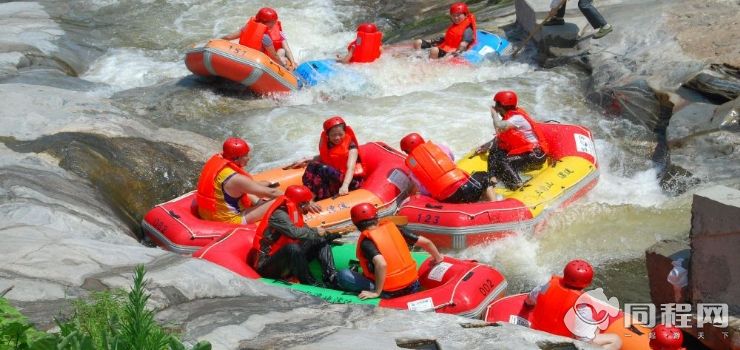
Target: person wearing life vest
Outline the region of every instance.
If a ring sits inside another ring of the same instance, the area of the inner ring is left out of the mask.
[[[264,52],[267,55],[273,60],[290,70],[294,70],[297,65],[282,29],[281,23],[278,19],[278,14],[274,9],[265,7],[260,9],[254,17],[250,18],[248,22],[239,30],[233,33],[223,36],[222,39],[227,40],[239,39],[239,44],[245,46]]]
[[[445,260],[433,243],[424,237],[418,236],[402,227],[397,227],[393,222],[387,221],[379,222],[376,209],[371,203],[362,203],[353,207],[350,212],[353,223],[361,233],[357,245],[356,255],[360,263],[362,273],[347,269],[340,270],[337,279],[338,285],[342,290],[358,293],[359,299],[391,298],[409,294],[419,291],[421,287],[419,282],[416,264],[410,253],[411,247],[418,246],[430,254],[435,265]]]
[[[680,328],[671,325],[659,324],[651,330],[649,346],[653,350],[684,350],[683,343],[683,334]]]
[[[254,181],[250,174],[243,169],[249,161],[249,146],[243,139],[232,137],[223,142],[222,153],[213,155],[205,164],[197,184],[196,200],[200,217],[205,220],[225,222],[236,224],[246,224],[255,222],[262,217],[271,203],[272,199],[282,195],[282,191],[266,181]]]
[[[412,181],[419,184],[418,188],[420,192],[425,192],[438,201],[449,203],[470,203],[480,201],[482,196],[484,200],[491,201],[496,200],[495,192],[489,184],[489,175],[485,172],[476,172],[471,175],[458,167],[447,153],[438,145],[430,141],[426,141],[417,133],[412,133],[405,136],[400,143],[401,149],[408,154],[405,163],[412,173]]]
[[[469,10],[466,4],[458,1],[450,6],[449,12],[452,23],[448,28],[444,36],[434,40],[427,40],[417,39],[414,43],[414,49],[430,49],[429,57],[432,59],[442,58],[448,54],[458,55],[464,52],[475,44],[477,26],[475,17]]]
[[[584,291],[591,283],[594,275],[592,266],[588,262],[577,259],[569,262],[563,270],[563,276],[552,276],[549,282],[535,288],[530,292],[525,301],[525,306],[534,307],[532,314],[532,328],[554,334],[573,338],[599,346],[605,349],[616,350],[621,348],[622,342],[618,335],[610,333],[597,334],[599,329],[594,319],[596,315],[591,306],[586,304],[576,305]],[[566,315],[571,308],[575,308],[579,316],[571,318],[575,324],[566,325]],[[574,334],[571,329],[578,330],[578,334]]]
[[[287,188],[284,195],[277,198],[269,208],[262,218],[256,232],[252,245],[253,249],[247,258],[251,266],[263,277],[279,279],[295,276],[302,284],[317,285],[316,281],[309,271],[308,265],[310,260],[317,258],[322,268],[324,285],[331,288],[336,288],[336,277],[337,273],[334,263],[330,242],[341,235],[327,232],[323,227],[314,228],[304,225],[303,214],[310,212],[320,212],[321,208],[312,201],[312,195],[309,189],[304,186],[292,185]]]
[[[523,184],[519,172],[541,167],[547,159],[548,149],[545,139],[536,122],[525,110],[517,105],[518,98],[515,92],[506,90],[496,93],[493,98],[494,104],[491,108],[491,115],[496,133],[495,138],[478,149],[477,153],[483,153],[489,150],[488,165],[489,173],[493,176],[492,183],[500,179],[508,189],[519,189]]]
[[[372,62],[379,58],[382,52],[382,40],[383,34],[379,32],[377,26],[372,23],[363,23],[358,26],[356,39],[349,44],[347,48],[347,53],[345,56],[337,55],[337,60],[342,63],[365,63]]]
[[[317,201],[323,199],[338,195],[346,195],[352,190],[359,188],[365,175],[359,154],[359,144],[353,131],[340,116],[334,116],[324,121],[319,144],[319,155],[312,159],[305,159],[294,163],[289,166],[295,168],[307,166],[302,179],[304,185],[311,189]]]

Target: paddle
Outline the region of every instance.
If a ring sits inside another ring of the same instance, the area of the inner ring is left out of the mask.
[[[556,8],[551,10],[542,22],[538,24],[524,41],[512,54],[511,58],[515,58],[520,51],[525,47],[529,40],[541,30],[544,25],[550,18],[554,16],[554,12],[564,6],[567,0],[561,0]]]

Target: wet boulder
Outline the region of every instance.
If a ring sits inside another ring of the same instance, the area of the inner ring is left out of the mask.
[[[740,68],[727,64],[711,64],[685,83],[684,86],[698,91],[716,102],[723,103],[736,99],[740,93]]]

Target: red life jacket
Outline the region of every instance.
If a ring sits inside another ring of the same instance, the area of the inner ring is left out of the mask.
[[[524,117],[531,126],[532,130],[538,141],[537,143],[530,142],[525,136],[523,131],[514,128],[510,128],[498,135],[497,140],[499,149],[507,151],[508,155],[517,155],[533,151],[537,146],[546,154],[548,154],[548,148],[543,134],[538,125],[527,113],[523,108],[516,108],[505,112],[507,113],[501,118],[506,121],[515,115],[520,115]]]
[[[329,147],[329,143],[328,136],[326,131],[322,131],[319,147],[319,154],[321,162],[334,168],[340,171],[343,177],[347,170],[347,163],[349,155],[349,147],[352,142],[358,147],[358,153],[359,151],[359,144],[351,127],[345,125],[345,135],[340,144]],[[353,177],[360,177],[364,176],[364,171],[360,161],[359,152],[354,171]]]
[[[560,276],[552,276],[546,291],[538,296],[533,312],[532,319],[532,328],[567,337],[574,337],[574,334],[569,330],[565,324],[564,319],[570,308],[574,307],[579,297],[583,294],[582,290],[571,289],[564,286]]]
[[[357,243],[356,254],[365,277],[375,281],[375,277],[374,273],[370,272],[368,261],[361,249],[362,242],[367,239],[371,240],[376,246],[383,257],[387,264],[386,276],[383,287],[383,291],[391,292],[402,289],[408,286],[418,279],[418,273],[416,269],[416,263],[412,257],[407,244],[398,228],[391,222],[381,222],[377,228],[363,231],[360,235]]]
[[[268,30],[267,26],[259,22],[253,17],[251,17],[241,32],[240,37],[239,44],[267,53],[262,43],[262,39],[265,33],[269,34],[270,37],[273,42],[273,46],[276,51],[282,47],[283,39],[281,32],[282,32],[281,22],[279,21],[270,29]]]
[[[463,40],[465,30],[469,27],[471,27],[473,31],[473,39],[466,48],[466,50],[472,47],[477,40],[477,25],[475,17],[472,13],[469,13],[464,20],[457,24],[453,24],[448,28],[443,41],[438,47],[445,52],[452,52],[458,50],[460,44]]]
[[[442,201],[454,194],[457,189],[469,180],[469,175],[457,166],[441,148],[429,141],[416,147],[406,158],[405,163],[419,181],[435,199]]]
[[[262,218],[257,228],[252,245],[252,253],[250,253],[250,264],[256,269],[258,265],[264,234],[269,226],[269,220],[275,210],[284,205],[292,223],[297,227],[304,227],[303,215],[296,204],[289,200],[284,195],[276,198],[274,202],[270,207]],[[271,245],[268,252],[264,252],[270,257],[281,248],[287,244],[298,241],[281,233],[279,238]]]
[[[348,51],[353,48],[354,48],[350,62],[357,63],[363,63],[372,62],[381,56],[382,33],[380,32],[371,33],[361,32],[357,32],[357,39],[348,45]]]
[[[200,210],[212,213],[216,213],[216,206],[215,189],[214,185],[216,176],[227,166],[239,174],[252,178],[251,175],[235,163],[223,158],[221,154],[215,154],[206,162],[201,173],[197,186],[196,199],[197,204]],[[240,200],[243,206],[248,207],[252,205],[247,196],[242,195]]]

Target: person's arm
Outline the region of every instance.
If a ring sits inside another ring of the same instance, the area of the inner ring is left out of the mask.
[[[434,260],[434,264],[438,264],[442,262],[444,258],[439,252],[437,248],[433,242],[423,236],[419,236],[417,241],[415,245],[420,247],[432,256]]]
[[[373,257],[372,261],[374,266],[375,284],[375,291],[363,291],[357,296],[361,299],[369,299],[378,298],[382,293],[386,276],[387,268],[387,264],[385,260],[382,255],[378,254]]]
[[[238,31],[228,34],[222,37],[221,38],[221,39],[226,40],[231,40],[238,39],[241,35],[243,28],[240,28]]]
[[[339,195],[345,195],[349,193],[349,186],[353,178],[355,166],[358,158],[358,148],[351,148],[349,152],[347,163],[347,170],[344,176],[343,182],[339,190]]]
[[[532,306],[536,305],[537,299],[540,294],[545,292],[548,288],[549,287],[549,283],[545,283],[547,284],[540,285],[536,287],[530,292],[525,300],[525,304],[528,306]]]
[[[304,239],[317,238],[322,236],[318,229],[307,226],[298,227],[293,224],[285,211],[281,210],[277,210],[269,217],[269,223],[270,227],[287,236],[294,239]]]
[[[492,108],[491,106],[491,116],[496,133],[499,133],[504,131],[510,128],[515,126],[514,124],[508,121],[503,120],[493,106]]]
[[[353,45],[348,49],[348,53],[345,56],[337,55],[337,61],[345,64],[350,63],[351,57],[352,57],[355,46]]]
[[[282,45],[285,50],[286,57],[287,57],[290,63],[288,66],[291,70],[296,68],[297,66],[296,61],[294,57],[287,40],[284,40]]]
[[[275,198],[283,194],[283,191],[278,188],[272,188],[261,184],[243,175],[239,174],[235,175],[225,183],[224,188],[226,192],[235,197],[239,197],[243,194],[253,195],[262,198]]]

